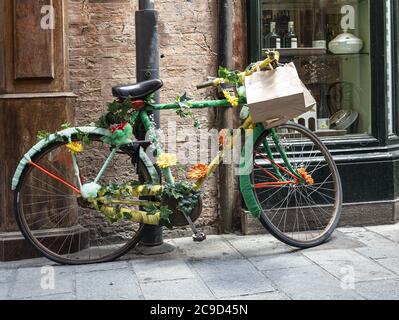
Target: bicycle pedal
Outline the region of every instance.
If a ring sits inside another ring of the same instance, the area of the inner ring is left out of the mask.
[[[194,234],[192,237],[194,242],[202,242],[206,240],[206,238],[207,238],[205,233],[197,233],[198,234]]]

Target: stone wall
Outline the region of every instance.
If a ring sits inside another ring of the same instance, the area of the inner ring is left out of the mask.
[[[72,89],[78,96],[76,111],[77,125],[86,124],[96,120],[105,109],[106,102],[112,100],[111,89],[112,85],[131,83],[135,82],[135,11],[139,2],[135,0],[114,1],[94,0],[69,0],[70,65]],[[209,75],[215,75],[217,68],[217,0],[179,0],[175,1],[165,0],[156,0],[156,7],[160,15],[161,69],[161,77],[165,84],[161,92],[162,101],[173,101],[176,96],[187,91],[191,97],[199,99],[212,96],[212,92],[196,92],[195,85],[202,82]],[[204,214],[197,224],[206,232],[213,233],[218,232],[218,200],[217,177],[212,177],[206,186]],[[242,67],[246,59],[244,0],[234,0],[235,14],[234,24],[235,44],[234,56],[238,67]],[[163,112],[162,117],[162,126],[166,127],[169,121],[177,121],[179,129],[192,128],[192,122],[180,120],[173,112]],[[215,122],[215,113],[205,110],[197,113],[204,127],[212,128]],[[177,139],[182,145],[186,142],[187,137],[181,136]]]

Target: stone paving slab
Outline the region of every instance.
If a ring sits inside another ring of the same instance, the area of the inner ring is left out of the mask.
[[[259,294],[251,295],[247,295],[232,297],[223,298],[222,300],[262,300],[266,301],[285,300],[290,300],[290,298],[282,292],[275,291],[273,292],[268,292]]]
[[[12,277],[15,275],[16,271],[16,270],[9,269],[7,270],[1,270],[0,268],[0,286],[2,283],[6,283],[10,281],[11,281]]]
[[[49,274],[45,269],[43,274],[43,268],[21,268],[17,270],[15,281],[11,287],[9,294],[11,299],[22,299],[26,298],[68,293],[72,293],[74,289],[74,283],[75,277],[74,268],[66,267],[56,267],[54,270],[54,287],[43,277]]]
[[[136,280],[132,271],[128,269],[121,269],[117,270],[110,270],[79,273],[76,276],[76,297],[80,300],[91,300],[95,299],[106,300],[135,300],[142,299],[141,291],[137,280]]]
[[[7,283],[0,283],[0,300],[4,300],[9,299],[9,289],[11,285],[11,282]]]
[[[64,294],[58,294],[45,296],[41,296],[32,298],[28,298],[20,299],[21,300],[26,300],[51,301],[59,301],[68,300],[66,301],[72,300],[76,300],[76,296],[72,293],[66,293]]]
[[[87,265],[78,266],[74,267],[76,272],[79,273],[94,272],[98,271],[117,270],[123,269],[130,268],[130,266],[129,262],[125,261],[118,261],[114,262],[97,264]]]
[[[262,271],[266,271],[280,269],[296,268],[298,267],[311,266],[312,262],[301,254],[297,253],[293,253],[289,254],[276,254],[267,256],[253,257],[248,259],[258,270]]]
[[[347,237],[348,236],[352,239],[364,244],[364,245],[372,247],[380,247],[391,246],[395,244],[394,242],[379,234],[365,228],[345,228],[343,229],[339,229],[339,232],[345,233]]]
[[[35,259],[29,259],[17,261],[5,262],[1,262],[0,260],[0,270],[8,269],[10,270],[14,270],[20,268],[30,268],[34,267],[51,266],[57,266],[57,263],[51,261],[46,258],[39,258]]]
[[[365,244],[361,242],[339,230],[336,230],[333,234],[330,240],[324,244],[320,245],[320,246],[308,249],[305,251],[320,251],[327,250],[340,249],[344,248],[347,249],[352,249],[361,248],[365,246]]]
[[[150,300],[204,300],[215,299],[211,292],[203,282],[199,279],[184,279],[180,280],[165,281],[155,282],[151,282],[141,283],[141,289],[143,293],[145,299]]]
[[[365,227],[353,227],[349,226],[347,227],[343,227],[336,230],[337,231],[347,234],[348,233],[356,233],[363,232],[367,231]]]
[[[367,227],[366,229],[381,235],[398,244],[399,242],[399,224],[395,225],[389,225],[379,226]]]
[[[374,247],[364,247],[355,249],[355,251],[367,257],[375,260],[379,259],[390,258],[399,258],[399,245],[395,245],[397,246]]]
[[[338,279],[341,279],[348,273],[353,271],[355,282],[366,281],[391,279],[396,277],[396,275],[387,269],[381,266],[374,261],[367,258],[352,250],[341,249],[339,250],[316,251],[312,252],[304,252],[304,255],[326,270]]]
[[[190,238],[186,238],[174,239],[171,243],[176,246],[178,251],[182,253],[186,257],[190,259],[198,260],[205,259],[219,259],[236,258],[240,258],[241,256],[237,250],[221,237],[215,236],[208,236],[207,240],[199,243],[194,241]]]
[[[270,292],[275,290],[270,281],[261,273],[255,269],[253,265],[246,260],[230,259],[228,260],[202,261],[191,262],[193,267],[211,290],[216,298],[224,298],[236,296]]]
[[[356,292],[362,295],[365,299],[370,300],[399,300],[399,280],[388,280],[381,282],[377,283],[373,281],[371,282],[365,282],[356,284]]]
[[[270,235],[245,236],[229,235],[224,235],[223,238],[240,253],[243,257],[253,257],[271,255],[275,255],[293,252],[297,250],[287,246],[276,239]]]
[[[275,285],[279,288],[292,299],[309,300],[362,300],[361,296],[357,294],[352,290],[344,290],[341,286],[340,282],[322,269],[321,267],[314,265],[304,267],[280,270],[264,271],[265,275],[273,281]]]
[[[194,273],[191,270],[185,261],[178,259],[174,259],[158,261],[157,259],[142,259],[144,260],[132,261],[131,263],[136,274],[140,282],[144,283],[146,282],[163,281],[185,279],[190,279],[195,277]]]
[[[395,257],[396,258],[386,258],[377,260],[378,263],[387,269],[395,273],[395,274],[399,276],[399,258]]]

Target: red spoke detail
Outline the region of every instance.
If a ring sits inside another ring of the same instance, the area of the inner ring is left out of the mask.
[[[278,182],[281,181],[276,177],[269,171],[261,166],[257,164],[255,164],[255,166],[271,177],[273,179]]]
[[[294,185],[298,183],[295,181],[290,181],[282,182],[284,181],[279,181],[277,182],[268,182],[255,184],[254,187],[256,189],[261,189],[274,188],[283,186],[287,185]]]
[[[68,187],[77,193],[80,194],[81,192],[78,188],[69,182],[55,174],[51,172],[37,164],[36,164],[33,162],[29,162],[29,164],[54,179],[60,182]]]
[[[288,170],[283,167],[275,162],[268,157],[260,153],[256,152],[255,153],[256,155],[261,157],[266,160],[267,160],[273,164],[273,165],[277,166],[280,170],[284,172],[290,176],[295,179],[297,185],[299,182],[299,178]],[[279,181],[278,178],[277,181]]]

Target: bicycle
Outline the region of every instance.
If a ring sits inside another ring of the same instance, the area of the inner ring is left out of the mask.
[[[142,237],[143,225],[192,226],[194,241],[203,241],[207,237],[197,230],[194,224],[202,212],[201,188],[209,176],[214,173],[221,163],[226,152],[230,151],[236,146],[240,130],[252,133],[255,140],[250,149],[243,147],[242,159],[251,159],[253,171],[240,176],[240,190],[247,210],[256,217],[271,234],[288,245],[300,248],[308,248],[320,245],[329,239],[338,223],[342,207],[342,187],[337,167],[328,149],[316,135],[305,127],[291,122],[272,129],[267,129],[263,123],[254,124],[250,115],[243,117],[243,123],[236,134],[227,134],[218,154],[209,166],[202,164],[195,166],[190,173],[195,182],[176,182],[171,168],[176,160],[170,155],[164,153],[157,137],[150,113],[157,111],[182,109],[181,101],[165,104],[154,104],[150,96],[162,87],[162,80],[151,80],[131,86],[114,87],[115,104],[110,107],[111,111],[101,119],[107,124],[114,123],[110,129],[93,127],[69,128],[42,138],[21,160],[15,174],[12,187],[15,192],[15,215],[18,225],[26,239],[39,253],[60,264],[87,264],[111,261],[120,257],[136,246]],[[245,106],[245,97],[234,98],[226,94],[227,99],[190,102],[189,110],[209,108],[230,108],[234,105]],[[269,52],[265,60],[249,67],[245,72],[232,74],[241,78],[265,68],[275,68],[279,66],[277,53]],[[226,78],[214,78],[197,88],[220,87],[231,81]],[[149,134],[150,140],[132,140],[132,135],[142,130]],[[154,148],[157,162],[152,161],[146,152],[150,147]],[[119,119],[129,117],[128,123],[117,124]],[[245,166],[247,161],[240,163]]]

